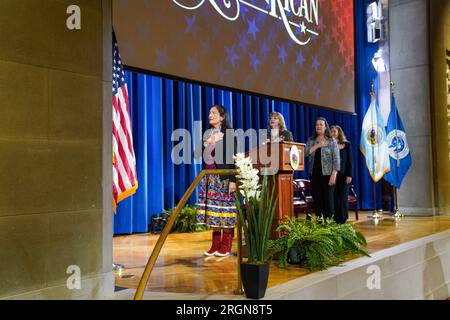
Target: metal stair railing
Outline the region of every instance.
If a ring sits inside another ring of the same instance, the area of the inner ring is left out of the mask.
[[[179,214],[189,198],[200,182],[206,175],[236,175],[238,170],[230,169],[218,169],[216,170],[202,170],[200,174],[196,178],[188,188],[173,212],[170,216],[149,258],[135,293],[134,300],[142,300],[143,295],[152,271],[161,251],[162,248]],[[240,267],[242,259],[241,249],[242,241],[242,231],[239,224],[239,219],[236,219],[237,223],[237,242],[238,240],[237,253],[238,258],[237,261],[238,276],[237,287],[235,291],[236,294],[243,294]]]

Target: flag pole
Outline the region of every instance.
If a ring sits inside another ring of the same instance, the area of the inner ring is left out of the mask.
[[[377,210],[377,205],[376,188],[376,182],[374,182],[373,187],[373,191],[374,205],[374,209],[372,214],[372,218],[376,219],[380,218],[380,217]]]
[[[381,211],[381,215],[377,210],[377,203],[376,188],[377,182],[374,181],[373,187],[374,203],[374,209],[372,214],[372,218],[376,220],[381,218],[383,217],[382,210]],[[372,81],[371,87],[371,91],[374,95],[375,94],[374,89],[375,83],[373,79]],[[374,157],[374,147],[372,144],[372,154]],[[372,123],[374,122],[372,118]]]
[[[373,187],[374,206],[374,209],[371,218],[375,220],[376,221],[378,221],[378,219],[382,219],[383,217],[383,209],[377,210],[377,192],[376,188],[377,182],[374,182]]]
[[[404,216],[403,215],[398,208],[398,202],[397,189],[394,185],[393,187],[394,191],[394,207],[395,207],[393,216],[396,220]],[[392,80],[391,83],[391,93],[393,97],[394,95],[394,90],[395,84]],[[397,154],[397,162],[398,160],[398,152]]]
[[[399,210],[398,206],[397,189],[394,185],[394,196],[395,208],[393,217],[397,219],[402,218],[404,216],[402,212]]]

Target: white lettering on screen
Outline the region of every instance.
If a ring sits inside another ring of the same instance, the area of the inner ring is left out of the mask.
[[[184,9],[189,10],[195,10],[199,8],[208,1],[217,12],[224,18],[230,21],[235,21],[239,18],[242,4],[250,8],[271,16],[276,19],[281,20],[285,27],[287,32],[293,41],[299,45],[303,46],[308,44],[311,39],[311,35],[319,36],[319,33],[305,26],[305,21],[308,25],[315,26],[319,26],[319,0],[264,0],[266,4],[265,8],[259,7],[247,1],[241,0],[199,0],[194,6],[190,0],[190,5],[183,4],[183,0],[172,0],[175,4]],[[301,20],[300,24],[289,20],[288,15],[290,13]],[[224,12],[217,2],[222,2],[226,9],[230,9],[231,13]],[[304,39],[301,39],[295,35],[293,27],[300,29],[300,36]]]

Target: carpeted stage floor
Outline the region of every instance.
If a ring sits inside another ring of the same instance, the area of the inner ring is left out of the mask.
[[[211,232],[188,234],[170,234],[162,250],[147,286],[147,291],[207,294],[233,294],[237,284],[237,259],[235,255],[223,258],[213,257],[204,257],[202,253],[210,247]],[[360,213],[360,220],[354,224],[356,230],[360,231],[366,238],[368,242],[368,252],[372,253],[414,240],[450,229],[450,217],[405,217],[397,221],[388,216],[377,222],[367,218],[367,214]],[[125,268],[120,272],[116,272],[116,287],[127,288],[136,288],[146,263],[159,236],[151,234],[140,234],[128,236],[120,236],[114,237],[114,251],[113,255],[114,263],[124,264]],[[283,283],[308,274],[308,270],[292,266],[285,270],[279,268],[274,261],[271,266],[269,280],[269,287]],[[355,219],[352,213],[350,218]]]

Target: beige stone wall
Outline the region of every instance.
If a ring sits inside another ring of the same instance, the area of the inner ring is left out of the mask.
[[[102,65],[104,50],[102,33],[110,31],[104,25],[104,6],[100,0],[1,0],[0,5],[0,100],[1,104],[0,129],[0,298],[23,294],[41,298],[56,298],[95,297],[103,290],[102,286],[88,288],[89,279],[105,279],[108,269],[105,265],[104,221],[102,197],[102,105],[109,102],[102,96],[109,79],[105,79]],[[64,287],[69,275],[65,272],[70,265],[79,265],[85,286],[81,291],[71,291]],[[81,30],[71,31],[66,28],[67,8],[71,3],[81,7]]]
[[[436,201],[438,212],[443,215],[450,215],[450,116],[447,106],[446,57],[446,49],[450,51],[450,0],[441,0],[437,1],[430,1],[430,36],[431,58],[432,71],[431,74],[432,99],[433,110],[432,114],[433,128],[433,137],[435,188]]]

